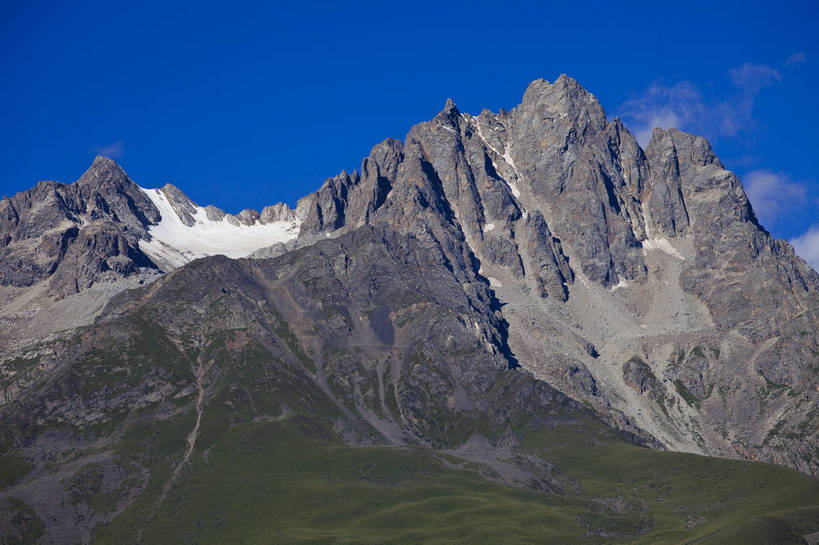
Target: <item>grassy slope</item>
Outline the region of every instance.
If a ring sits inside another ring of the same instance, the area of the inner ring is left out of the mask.
[[[149,408],[107,425],[127,427],[115,451],[123,468],[145,467],[151,472],[146,490],[109,524],[96,527],[94,543],[132,543],[142,528],[144,544],[423,543],[800,543],[803,534],[819,531],[819,484],[804,475],[776,466],[653,451],[632,446],[595,421],[581,421],[525,434],[521,447],[561,468],[566,492],[558,495],[508,487],[482,479],[475,471],[447,469],[441,459],[453,457],[422,449],[347,446],[331,430],[339,411],[303,375],[267,365],[272,357],[253,343],[237,351],[223,352],[221,340],[210,348],[221,374],[213,379],[193,457],[161,504],[156,504],[170,475],[186,448],[185,439],[194,422],[189,396],[178,401],[180,412],[163,421],[152,418]],[[196,355],[184,356],[160,334],[147,328],[125,366],[105,358],[92,358],[73,367],[78,387],[99,391],[102,386],[132,385],[160,364],[166,377],[184,377]],[[15,473],[21,459],[12,453],[0,460],[0,477]],[[96,502],[88,500],[92,509],[110,510],[112,501]],[[119,377],[122,368],[129,369],[128,377]],[[477,422],[471,429],[484,430]]]
[[[652,451],[614,440],[606,440],[607,431],[601,429],[597,439],[565,428],[533,435],[525,439],[524,444],[559,466],[567,468],[582,484],[583,493],[596,496],[618,495],[644,501],[646,512],[657,521],[652,532],[634,539],[633,543],[802,543],[801,535],[819,530],[819,483],[800,473],[776,465],[722,459],[679,453]],[[701,521],[696,527],[685,529],[688,520]]]
[[[206,455],[201,448],[144,532],[144,543],[253,544],[284,543],[681,543],[800,543],[799,535],[819,530],[819,483],[782,467],[647,450],[621,442],[593,422],[538,431],[526,437],[523,446],[565,469],[567,480],[576,479],[579,485],[563,496],[512,488],[485,481],[474,472],[446,469],[436,454],[422,449],[348,447],[312,420],[295,415],[276,422],[237,424],[221,434]],[[130,543],[146,514],[146,502],[137,502],[111,524],[97,530],[95,543]],[[618,510],[601,507],[606,499],[619,498],[625,507]],[[654,526],[642,536],[623,535],[647,523]],[[696,527],[685,529],[689,520],[700,520]],[[610,536],[586,535],[588,530]]]

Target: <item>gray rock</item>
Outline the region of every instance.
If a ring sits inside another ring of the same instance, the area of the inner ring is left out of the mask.
[[[221,221],[225,218],[226,214],[224,211],[212,205],[207,205],[205,208],[207,218],[212,221]]]
[[[177,215],[184,225],[189,227],[195,224],[193,216],[196,212],[196,206],[179,188],[169,183],[160,189],[167,199]]]
[[[617,284],[620,278],[640,281],[645,275],[645,267],[634,227],[640,220],[637,204],[641,173],[646,170],[635,151],[634,138],[618,124],[609,124],[600,103],[573,79],[563,75],[553,85],[541,79],[533,82],[524,94],[523,101],[513,112],[511,124],[507,128],[507,151],[522,176],[522,184],[551,211],[546,217],[553,232],[577,253],[583,273],[592,280],[607,286]]]
[[[634,389],[641,394],[647,394],[654,397],[661,395],[662,390],[656,377],[649,366],[638,356],[634,356],[622,364],[623,377],[626,384]]]
[[[244,209],[236,216],[239,222],[245,225],[252,225],[256,223],[260,218],[260,214],[256,210],[250,209]]]
[[[553,237],[540,212],[535,210],[526,221],[526,243],[528,255],[533,266],[532,270],[536,291],[541,297],[554,297],[562,301],[566,301],[568,297],[567,285],[573,282],[574,276],[567,259],[563,254],[560,241]]]
[[[278,222],[287,222],[294,221],[296,218],[295,213],[284,203],[281,202],[274,205],[271,205],[264,207],[260,215],[259,221],[263,224]]]

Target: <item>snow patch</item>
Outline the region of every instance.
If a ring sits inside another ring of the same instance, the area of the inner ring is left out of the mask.
[[[625,288],[629,287],[629,283],[624,278],[620,278],[619,282],[609,290],[613,292],[618,289]]]
[[[515,183],[507,181],[507,183],[509,186],[511,190],[513,195],[516,199],[521,197],[521,195],[520,191]]]
[[[509,149],[507,148],[502,156],[504,159],[511,167],[519,179],[522,179],[522,177],[509,153]],[[520,192],[515,183],[507,181],[513,194],[516,198],[520,198]]]
[[[656,238],[652,238],[644,240],[642,242],[644,253],[648,251],[657,250],[661,251],[681,260],[685,259],[683,256],[666,238],[660,237]]]
[[[503,158],[513,170],[519,179],[523,179],[522,178],[509,154],[508,149],[502,154],[487,141],[482,132],[480,122],[476,120],[477,131],[478,135],[487,147]],[[513,195],[516,199],[520,197],[520,192],[516,184],[507,180],[504,180],[509,187]],[[497,172],[497,165],[492,161],[493,167]]]
[[[487,277],[488,281],[489,279],[490,286],[495,287],[502,287],[502,283],[498,280],[495,278],[491,277]]]
[[[484,226],[484,232],[489,232],[495,229],[495,224],[493,223],[489,223]]]
[[[641,210],[643,218],[646,238],[649,239],[651,238],[649,223],[649,218],[648,211],[644,200],[641,204]]]
[[[150,257],[177,268],[197,258],[220,254],[232,258],[244,257],[259,249],[280,242],[285,242],[297,237],[301,220],[274,222],[263,224],[258,222],[252,225],[235,225],[227,221],[227,216],[217,221],[209,219],[204,208],[197,205],[192,216],[195,222],[193,226],[188,226],[183,223],[162,191],[158,189],[149,189],[139,188],[149,197],[160,213],[161,219],[158,225],[150,226],[148,230],[151,240],[139,240],[140,249]]]

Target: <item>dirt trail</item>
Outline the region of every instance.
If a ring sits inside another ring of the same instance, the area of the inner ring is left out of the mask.
[[[205,392],[205,389],[202,383],[202,379],[212,366],[215,360],[211,360],[203,367],[201,363],[201,355],[197,360],[197,365],[194,371],[198,394],[195,407],[196,417],[195,425],[187,437],[188,448],[182,460],[177,466],[169,482],[172,483],[177,477],[183,466],[189,459],[193,452],[198,435],[202,416],[202,404]]]
[[[215,360],[213,359],[203,365],[202,360],[204,353],[200,353],[195,363],[191,363],[191,370],[194,375],[197,388],[197,397],[195,405],[195,412],[196,416],[194,426],[186,438],[188,446],[182,459],[174,469],[170,477],[164,486],[160,496],[153,506],[149,515],[141,527],[135,543],[142,543],[145,527],[154,519],[171,488],[177,480],[182,469],[189,460],[194,450],[197,439],[202,417],[202,407],[205,391],[202,379],[211,368]],[[172,340],[184,357],[185,352],[178,341]]]

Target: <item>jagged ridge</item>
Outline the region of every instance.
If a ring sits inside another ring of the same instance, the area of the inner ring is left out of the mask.
[[[724,169],[706,140],[677,130],[656,130],[645,151],[618,119],[609,120],[597,99],[565,74],[553,82],[533,81],[516,109],[474,116],[460,112],[451,99],[433,120],[412,127],[404,142],[389,139],[375,146],[358,171],[341,173],[301,200],[294,212],[281,205],[265,219],[247,210],[233,219],[246,227],[286,218],[300,233],[254,255],[275,255],[368,225],[384,225],[438,249],[467,294],[474,295],[476,278],[491,285],[509,323],[510,356],[565,393],[589,403],[614,425],[646,432],[671,449],[762,459],[788,464],[810,473],[817,472],[816,370],[817,366],[817,275],[785,242],[774,240],[758,223],[737,177]],[[98,281],[136,273],[146,263],[144,249],[161,217],[154,202],[109,161],[99,159],[76,185],[47,183],[2,203],[3,283],[20,286],[47,279],[57,291],[73,293]],[[78,268],[64,250],[46,252],[47,262],[35,265],[33,244],[70,248],[75,235],[94,232],[79,219],[82,209],[123,238],[98,242],[110,250],[105,266]],[[161,190],[183,226],[194,230],[196,206],[174,187]],[[231,222],[216,208],[201,209],[209,221]],[[207,251],[183,253],[180,261],[160,264],[166,270]],[[46,203],[47,214],[28,213],[26,202]],[[66,219],[77,225],[48,236]],[[81,279],[66,288],[65,277]]]

